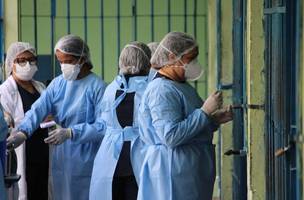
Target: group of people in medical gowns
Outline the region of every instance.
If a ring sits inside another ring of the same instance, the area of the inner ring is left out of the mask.
[[[233,117],[232,105],[224,106],[221,91],[214,91],[206,100],[202,100],[196,91],[188,82],[198,80],[204,71],[198,60],[199,46],[194,37],[182,32],[170,32],[158,43],[129,42],[121,51],[118,63],[118,75],[108,85],[92,71],[94,66],[91,60],[90,49],[83,39],[74,35],[62,36],[55,46],[54,52],[62,73],[53,79],[47,87],[33,78],[37,70],[43,70],[44,66],[38,65],[36,49],[30,44],[25,42],[16,42],[11,44],[7,51],[5,66],[6,79],[0,86],[0,102],[3,110],[11,115],[15,122],[15,126],[7,137],[7,124],[3,119],[3,113],[0,111],[0,142],[6,142],[6,146],[15,149],[17,156],[17,172],[22,178],[15,184],[14,197],[7,195],[3,180],[4,164],[0,162],[0,199],[39,200],[51,199],[58,200],[211,200],[215,178],[215,150],[212,141],[214,132],[224,123],[231,121]],[[40,128],[40,124],[52,120],[57,124],[51,129]]]

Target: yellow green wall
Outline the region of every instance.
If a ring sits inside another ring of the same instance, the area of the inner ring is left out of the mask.
[[[220,66],[222,71],[220,79],[220,84],[231,84],[233,81],[233,48],[232,43],[233,39],[233,0],[226,0],[221,2],[221,62]],[[233,189],[232,185],[233,177],[233,160],[234,156],[225,156],[223,153],[233,148],[232,122],[226,124],[221,126],[222,146],[222,151],[220,155],[222,156],[222,167],[221,174],[222,172],[221,183],[221,196],[226,200],[233,200]],[[232,104],[232,90],[223,90],[224,100],[224,105]]]
[[[263,12],[264,4],[263,0],[247,0],[247,40],[246,42],[247,46],[246,50],[247,60],[247,98],[248,104],[259,105],[265,105],[265,65],[264,60],[265,40],[263,26],[263,18],[264,14]],[[265,114],[264,110],[258,109],[248,109],[248,124],[247,128],[248,138],[247,172],[248,180],[248,199],[258,200],[262,200],[266,199],[266,175],[265,158],[266,154],[265,149]]]
[[[4,41],[4,49],[6,50],[10,44],[11,43],[17,41],[18,41],[19,28],[19,24],[18,15],[19,14],[18,9],[18,0],[4,0],[4,28],[4,36],[5,34]]]

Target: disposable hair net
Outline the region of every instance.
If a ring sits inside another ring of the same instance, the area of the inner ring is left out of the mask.
[[[13,67],[14,61],[18,55],[19,55],[24,52],[28,51],[34,55],[35,57],[36,55],[36,51],[34,47],[28,43],[26,42],[13,42],[9,47],[6,54],[5,66],[5,70],[6,76],[7,77],[11,74]]]
[[[119,62],[120,74],[148,74],[150,68],[150,64],[151,52],[148,46],[144,43],[135,41],[130,43],[125,46],[121,52],[119,59]]]
[[[151,59],[151,65],[155,68],[159,69],[166,65],[169,65],[175,62],[181,58],[182,56],[186,54],[192,50],[196,47],[198,47],[198,45],[195,39],[191,36],[185,33],[181,32],[170,32],[162,39]],[[175,55],[176,56],[175,60],[170,61],[169,57],[170,53]]]
[[[88,46],[79,36],[71,35],[66,35],[59,39],[59,40],[55,46],[54,50],[56,54],[57,49],[58,50],[61,52],[66,54],[84,58],[86,64],[87,63],[91,68],[93,67],[90,56],[90,51]]]
[[[154,54],[159,44],[158,42],[151,42],[146,45],[150,48],[151,52],[151,56]]]

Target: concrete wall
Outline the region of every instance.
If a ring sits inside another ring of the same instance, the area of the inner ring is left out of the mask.
[[[11,43],[19,40],[19,17],[18,0],[4,0],[4,49],[6,50],[10,44]]]
[[[218,9],[217,5],[217,1],[213,0],[208,0],[208,42],[209,40],[208,51],[209,54],[208,59],[209,66],[208,81],[208,92],[209,94],[215,91],[218,87],[218,81],[222,84],[229,84],[233,82],[233,63],[232,40],[232,26],[233,18],[232,13],[233,0],[226,0],[221,2],[220,12],[221,17],[218,21],[217,16]],[[233,170],[233,157],[224,156],[224,152],[232,148],[233,143],[232,130],[232,123],[229,123],[221,126],[221,135],[219,132],[215,133],[214,142],[217,146],[217,172],[218,178],[216,182],[214,193],[215,199],[220,197],[226,200],[232,199],[233,191],[232,185],[233,175],[232,168]],[[228,90],[223,92],[224,98],[224,104],[231,104],[232,97],[231,99],[232,91]],[[222,73],[218,78],[218,68],[221,68]],[[219,144],[221,150],[219,152]]]
[[[247,3],[247,47],[246,51],[247,59],[247,92],[248,104],[257,105],[265,105],[265,70],[264,55],[265,45],[264,47],[265,40],[263,26],[263,16],[264,0],[248,0]],[[248,180],[248,199],[261,200],[266,199],[266,190],[265,157],[266,156],[265,149],[265,112],[261,109],[248,109],[248,124],[247,128],[248,138],[247,172]]]
[[[233,48],[232,44],[233,38],[233,0],[225,0],[221,2],[221,62],[220,66],[221,70],[221,74],[219,78],[221,84],[229,84],[233,83]],[[233,178],[233,160],[234,156],[225,156],[223,153],[233,148],[232,122],[226,124],[221,126],[221,140],[222,142],[221,147],[222,151],[220,155],[221,155],[222,159],[222,164],[221,175],[222,173],[221,182],[221,193],[222,199],[229,200],[233,199],[233,189],[232,184]],[[223,90],[224,100],[224,105],[232,104],[232,90]]]

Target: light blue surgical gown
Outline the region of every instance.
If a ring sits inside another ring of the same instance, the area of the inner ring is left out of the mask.
[[[87,200],[89,197],[89,188],[94,159],[102,139],[105,129],[105,122],[100,118],[101,106],[101,101],[105,88],[105,83],[97,76],[93,72],[87,76],[79,80],[71,81],[66,81],[62,75],[55,78],[41,95],[39,99],[33,104],[30,110],[26,113],[24,118],[17,130],[25,131],[30,136],[40,123],[47,115],[51,114],[56,122],[64,128],[71,128],[73,134],[72,139],[68,139],[61,145],[54,146],[52,154],[52,163],[51,172],[53,187],[53,195],[55,200]]]
[[[115,79],[106,89],[102,102],[102,106],[103,110],[102,115],[102,119],[107,123],[107,129],[101,145],[95,158],[90,189],[90,200],[112,200],[112,183],[115,170],[124,141],[131,141],[130,156],[132,166],[135,177],[138,183],[138,176],[144,155],[143,152],[143,142],[139,140],[138,129],[138,119],[137,114],[141,99],[148,82],[148,76],[139,76],[131,77],[127,83],[124,76],[118,75]],[[116,113],[116,108],[124,98],[126,93],[135,92],[134,103],[133,126],[129,126],[122,128],[119,123]],[[117,90],[123,90],[122,95],[115,99]],[[123,89],[119,86],[123,85]]]
[[[153,68],[150,68],[148,76],[148,82],[151,82],[154,78],[157,73],[157,70]]]
[[[138,196],[138,200],[211,200],[215,177],[215,149],[212,143],[213,133],[217,127],[201,109],[202,101],[193,87],[187,83],[180,83],[161,77],[153,80],[148,86],[143,96],[139,112],[139,120],[140,138],[146,143],[147,149],[140,175],[140,182]]]
[[[4,155],[5,157],[5,148],[0,148],[0,157],[1,155],[0,162],[0,198],[1,200],[5,200],[6,198],[6,191],[4,183],[4,168],[2,160],[6,157],[3,158]],[[5,146],[5,142],[8,131],[8,126],[5,120],[4,121],[4,117],[2,109],[0,109],[0,144],[1,146]]]

